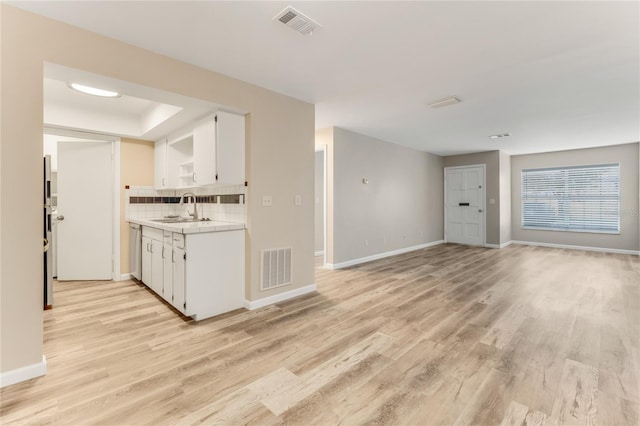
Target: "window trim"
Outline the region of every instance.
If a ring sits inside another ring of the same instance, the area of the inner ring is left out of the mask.
[[[540,167],[520,169],[520,176],[521,180],[520,185],[521,194],[520,205],[521,212],[520,216],[520,225],[522,230],[546,231],[561,232],[586,233],[590,234],[621,235],[622,222],[621,195],[620,188],[621,184],[622,168],[621,164],[619,162],[615,163],[583,164],[568,166]],[[548,171],[574,169],[585,169],[603,167],[610,167],[613,166],[618,166],[618,189],[617,193],[618,201],[618,229],[614,231],[583,229],[577,229],[529,226],[524,225],[524,221],[525,211],[524,207],[525,197],[525,192],[524,188],[525,182],[524,178],[525,172]]]

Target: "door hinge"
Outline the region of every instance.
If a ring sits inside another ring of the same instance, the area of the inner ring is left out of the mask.
[[[215,178],[217,182],[218,179],[218,174],[216,172]]]
[[[217,115],[214,117],[214,120],[217,124],[218,119]]]
[[[185,301],[183,305],[184,309],[186,309],[186,305],[187,307],[186,303]]]
[[[184,253],[183,258],[186,262],[186,253]]]

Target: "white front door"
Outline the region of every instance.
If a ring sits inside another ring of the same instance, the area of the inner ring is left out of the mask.
[[[112,142],[86,142],[58,142],[58,203],[57,207],[58,263],[58,280],[112,280],[113,232],[113,185]]]
[[[484,166],[470,166],[468,167],[453,167],[445,169],[445,204],[446,242],[474,245],[484,245],[485,220],[484,207]]]

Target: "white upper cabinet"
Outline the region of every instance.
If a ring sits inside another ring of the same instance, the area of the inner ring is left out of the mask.
[[[159,140],[155,142],[154,153],[154,186],[155,190],[168,189],[169,185],[167,174],[167,140],[166,139]]]
[[[176,189],[215,184],[243,184],[245,180],[245,120],[244,116],[220,111],[200,121],[196,125],[157,142],[155,148],[155,189]]]
[[[217,118],[216,153],[217,183],[226,184],[242,184],[246,181],[245,174],[245,117],[241,115],[237,115],[224,112],[217,112]]]
[[[193,163],[194,179],[195,185],[207,185],[216,183],[216,120],[215,116],[211,116],[202,121],[195,126],[193,130]]]

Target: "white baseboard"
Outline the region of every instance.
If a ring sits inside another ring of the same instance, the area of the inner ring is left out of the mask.
[[[395,250],[348,261],[342,262],[335,264],[330,264],[328,263],[324,266],[329,269],[339,269],[354,265],[368,262],[388,257],[413,251],[434,246],[445,243],[444,239],[418,245]]]
[[[45,355],[43,355],[41,362],[5,372],[0,373],[0,388],[28,380],[45,375],[47,370],[47,364]]]
[[[324,255],[324,251],[316,251],[314,254],[314,256],[320,256]]]
[[[588,251],[603,252],[619,254],[640,255],[640,251],[632,250],[619,249],[607,248],[596,247],[580,246],[559,244],[538,242],[525,241],[521,241],[513,240],[512,244],[535,246],[568,249]]]
[[[132,275],[130,273],[126,273],[121,275],[119,281],[123,281],[132,279]]]
[[[499,244],[485,244],[485,247],[489,248],[500,249],[504,248],[512,244],[513,242],[514,241],[509,241],[504,243],[497,245]]]
[[[244,307],[249,310],[253,310],[276,303],[280,302],[300,296],[306,294],[314,292],[318,289],[315,284],[312,284],[307,286],[295,289],[282,293],[259,299],[251,301],[247,300],[244,301]]]

